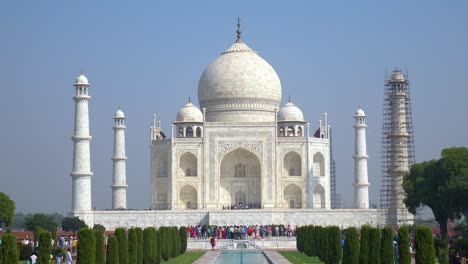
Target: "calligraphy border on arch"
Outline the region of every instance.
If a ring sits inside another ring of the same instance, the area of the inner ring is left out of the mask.
[[[263,142],[259,140],[257,141],[219,141],[217,145],[217,152],[218,158],[222,156],[225,153],[235,149],[239,147],[241,147],[254,152],[261,157],[263,156]]]

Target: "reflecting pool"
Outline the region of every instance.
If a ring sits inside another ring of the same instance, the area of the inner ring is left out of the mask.
[[[246,264],[269,264],[269,262],[266,258],[262,252],[254,251],[230,251],[228,252],[222,252],[219,257],[215,263],[216,264],[241,264],[239,263]]]

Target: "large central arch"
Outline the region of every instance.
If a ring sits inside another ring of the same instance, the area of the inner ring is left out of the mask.
[[[261,163],[258,157],[248,150],[241,148],[237,148],[224,156],[221,160],[219,174],[220,172],[220,185],[219,198],[220,206],[237,205],[236,203],[242,202],[243,205],[256,206],[261,206]]]

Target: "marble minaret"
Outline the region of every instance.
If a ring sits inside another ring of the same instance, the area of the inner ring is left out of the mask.
[[[89,95],[89,86],[88,79],[81,73],[76,79],[74,86],[75,88],[75,94],[73,98],[75,102],[74,134],[72,138],[74,144],[73,149],[73,168],[71,173],[72,181],[72,212],[91,210],[91,178],[93,174],[91,171],[90,158],[90,145],[91,137],[89,131],[89,120],[88,103],[91,97]]]
[[[126,180],[126,160],[127,158],[125,152],[125,116],[121,109],[117,110],[113,119],[114,119],[115,124],[113,128],[114,130],[114,154],[112,158],[113,162],[113,185],[111,186],[112,190],[112,209],[127,209],[126,200],[126,191],[127,187]]]
[[[355,173],[354,188],[354,200],[355,208],[364,209],[369,209],[369,194],[368,171],[367,162],[368,158],[366,144],[366,116],[364,111],[359,107],[356,111],[354,116],[355,120],[354,128],[355,130],[355,153],[353,157],[355,161],[355,168],[354,175]]]

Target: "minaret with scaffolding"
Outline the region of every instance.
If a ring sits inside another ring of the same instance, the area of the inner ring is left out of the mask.
[[[402,73],[398,67],[392,73],[391,78],[386,77],[384,93],[383,126],[382,137],[382,177],[381,200],[381,208],[388,208],[389,216],[389,223],[395,225],[410,224],[414,217],[408,212],[403,201],[405,197],[402,183],[404,175],[409,172],[410,168],[415,162],[414,144],[409,81],[406,74]]]

